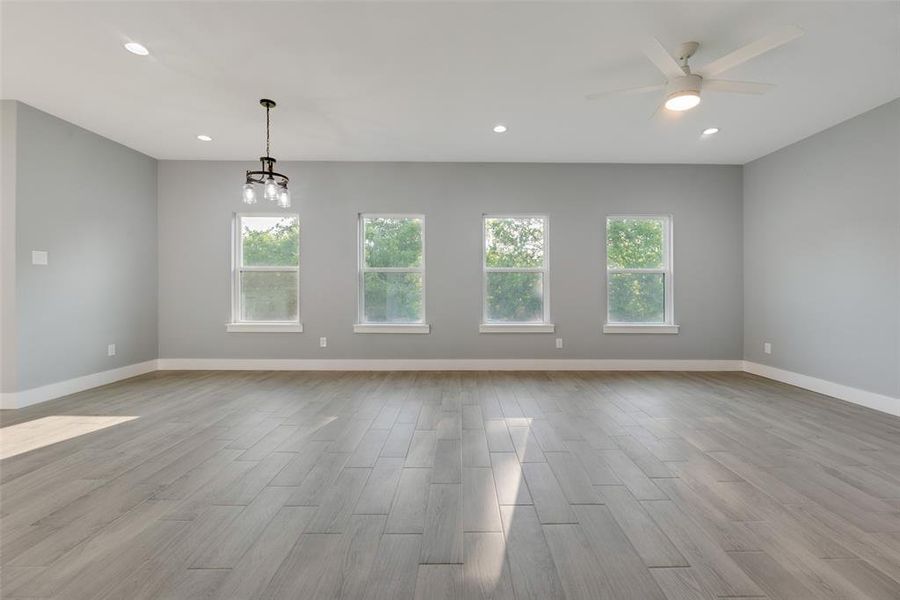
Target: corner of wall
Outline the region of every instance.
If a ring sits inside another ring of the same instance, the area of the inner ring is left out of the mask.
[[[161,269],[160,250],[162,242],[160,233],[161,229],[160,227],[161,217],[160,211],[161,205],[160,197],[161,179],[161,164],[163,160],[154,158],[154,166],[156,173],[156,189],[155,193],[156,201],[156,268],[155,276],[156,280],[156,358],[157,362],[161,358],[162,336],[162,299],[161,284],[162,276]]]
[[[11,323],[17,336],[3,335],[3,392],[29,394],[34,390],[48,388],[153,361],[158,357],[158,171],[156,159],[19,101],[16,105],[15,144],[10,150],[11,161],[4,160],[4,174],[10,170],[18,181],[28,181],[46,170],[55,173],[38,192],[24,185],[10,193],[4,181],[3,266],[11,264],[15,269],[3,272],[4,326]],[[49,266],[32,268],[29,255],[33,247],[50,251]],[[102,181],[88,175],[92,163],[109,165],[109,177]],[[15,222],[7,223],[6,210],[14,210]],[[116,344],[118,352],[107,353],[107,345]],[[8,382],[6,376],[14,374],[15,383]],[[9,136],[4,134],[4,155]],[[92,243],[82,243],[90,235]]]
[[[16,177],[18,122],[18,103],[13,100],[1,100],[0,105],[0,393],[13,392],[17,389],[17,366],[16,287]]]

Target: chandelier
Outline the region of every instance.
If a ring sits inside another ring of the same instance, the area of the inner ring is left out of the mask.
[[[261,99],[260,103],[266,110],[266,155],[260,157],[261,169],[257,171],[251,170],[246,171],[246,181],[242,190],[242,197],[245,204],[252,205],[257,203],[257,195],[256,184],[263,184],[263,198],[268,201],[275,202],[280,208],[287,208],[291,206],[291,200],[288,188],[289,177],[274,171],[274,166],[276,159],[270,156],[270,109],[275,107],[276,103],[269,99]]]

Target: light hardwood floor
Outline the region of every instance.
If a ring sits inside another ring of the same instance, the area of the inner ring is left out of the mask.
[[[900,419],[749,375],[731,373],[393,373],[160,372],[0,416],[4,428],[50,416],[139,417],[101,422],[105,427],[66,439],[64,421],[55,420],[50,444],[12,456],[0,462],[0,569],[2,598],[126,599],[181,598],[541,599],[675,600],[729,598],[896,600],[900,597]]]

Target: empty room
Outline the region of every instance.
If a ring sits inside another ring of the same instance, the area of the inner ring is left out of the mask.
[[[900,600],[900,0],[827,2],[305,1],[1,1],[0,22],[0,598],[76,600]]]

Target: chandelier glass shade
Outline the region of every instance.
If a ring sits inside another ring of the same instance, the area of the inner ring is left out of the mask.
[[[258,203],[258,191],[257,186],[262,186],[262,196],[264,200],[275,203],[282,208],[287,208],[291,206],[291,196],[288,188],[289,178],[282,174],[274,171],[276,159],[270,156],[270,110],[276,106],[275,101],[268,99],[261,99],[260,103],[266,110],[266,155],[260,158],[261,166],[260,170],[247,170],[245,182],[242,188],[242,199],[245,204],[252,205]]]

